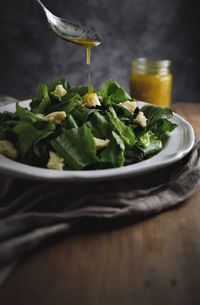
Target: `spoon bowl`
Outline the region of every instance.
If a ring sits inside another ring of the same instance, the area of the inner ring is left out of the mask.
[[[51,29],[61,38],[68,41],[76,44],[81,46],[88,47],[98,46],[101,42],[100,38],[96,32],[86,27],[72,22],[62,18],[60,18],[51,13],[46,7],[40,0],[36,0],[41,6],[46,14],[47,20]]]

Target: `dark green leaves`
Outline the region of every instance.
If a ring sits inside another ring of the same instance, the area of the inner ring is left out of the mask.
[[[100,91],[103,98],[104,104],[112,102],[115,103],[119,103],[124,101],[131,100],[131,98],[127,92],[126,92],[122,86],[121,86],[116,82],[112,80],[108,80],[104,86],[102,87],[101,91]]]
[[[39,96],[37,105],[32,105],[32,111],[35,113],[44,113],[45,109],[47,108],[51,101],[49,95],[48,91],[48,87],[45,84],[41,83],[38,87],[38,92]]]
[[[17,103],[16,106],[16,114],[18,115],[19,119],[23,121],[35,123],[37,121],[45,121],[45,120],[44,116],[40,114],[36,114],[22,107],[21,107],[19,103]]]
[[[14,132],[19,136],[19,143],[18,148],[19,146],[20,153],[22,156],[26,154],[26,153],[33,145],[36,141],[41,135],[41,134],[42,133],[29,123],[25,122],[21,122],[14,128]]]
[[[108,120],[104,114],[100,112],[94,112],[92,115],[91,113],[89,125],[95,137],[103,139],[108,138],[110,137],[112,130],[111,126]]]
[[[18,115],[19,121],[16,121],[16,125],[13,129],[13,131],[17,136],[18,134],[18,145],[21,157],[22,156],[23,156],[29,151],[27,150],[33,149],[33,146],[41,140],[47,137],[53,132],[55,128],[54,124],[46,120],[44,116],[40,114],[35,114],[28,110],[22,107],[17,102],[16,107],[16,114]]]
[[[162,108],[155,106],[147,105],[149,106],[146,106],[142,107],[141,111],[142,111],[147,119],[147,125],[149,129],[152,126],[157,122],[161,120],[172,118],[173,115],[172,110],[171,108]]]
[[[65,95],[62,99],[62,101],[53,105],[49,107],[48,108],[48,113],[58,111],[64,111],[67,113],[65,114],[70,114],[70,113],[77,105],[77,104],[81,102],[81,98],[79,94],[75,93],[73,94],[72,93]]]
[[[172,132],[177,126],[177,125],[168,120],[164,119],[165,120],[161,120],[155,124],[152,128],[153,132],[158,136],[163,135],[163,134]]]
[[[25,163],[37,166],[46,166],[49,159],[49,152],[54,151],[65,160],[65,167],[76,170],[89,169],[97,169],[115,167],[119,167],[143,160],[151,156],[160,151],[165,140],[169,133],[173,131],[176,125],[169,120],[173,115],[171,108],[161,108],[150,105],[144,107],[139,111],[143,111],[147,121],[146,127],[142,128],[134,120],[139,110],[138,108],[133,114],[119,104],[125,101],[131,101],[131,98],[121,85],[112,80],[108,80],[101,90],[94,89],[98,96],[101,105],[91,107],[87,108],[84,103],[84,97],[88,92],[88,86],[83,87],[81,86],[71,88],[68,82],[64,79],[59,79],[49,86],[41,83],[38,87],[38,96],[31,103],[31,111],[16,104],[16,111],[14,114],[7,112],[0,114],[0,139],[10,140],[18,150],[19,160]],[[47,114],[61,111],[66,112],[66,118],[57,122],[48,121]],[[106,146],[100,146],[99,143],[106,143]]]
[[[125,144],[129,146],[133,146],[135,143],[135,135],[133,131],[130,127],[126,125],[121,121],[120,120],[117,116],[113,108],[111,107],[110,106],[108,113],[107,111],[107,116],[112,126],[112,129],[113,127],[115,131],[116,130],[123,140]]]
[[[88,93],[88,87],[86,86],[76,86],[78,87],[71,88],[69,91],[69,93],[76,94],[78,94],[82,97]]]
[[[112,135],[111,140],[109,144],[106,148],[101,154],[101,162],[102,162],[109,165],[109,167],[120,167],[124,165],[125,158],[124,156],[124,152],[125,148],[124,143],[120,136],[117,133],[113,132],[112,131]]]
[[[159,140],[163,141],[168,137],[168,133],[172,132],[177,126],[176,124],[172,123],[169,119],[173,117],[172,109],[170,108],[162,108],[154,106],[148,105],[150,106],[145,106],[140,110],[144,112],[144,114],[147,119],[147,123],[146,130],[150,130],[156,135]]]
[[[59,136],[51,141],[51,143],[56,152],[62,157],[63,157],[67,165],[69,165],[73,169],[79,170],[84,168],[89,165],[98,162],[98,158],[96,155],[96,147],[93,136],[90,129],[85,125],[81,126],[83,127],[71,129],[64,132]]]

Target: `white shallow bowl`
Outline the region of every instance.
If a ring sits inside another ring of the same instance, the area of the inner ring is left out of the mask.
[[[132,176],[137,176],[146,174],[163,168],[183,158],[187,154],[189,153],[193,146],[195,139],[194,131],[191,125],[184,119],[180,116],[174,113],[173,119],[171,119],[172,122],[177,124],[178,126],[171,134],[163,149],[156,155],[144,161],[134,164],[125,166],[120,168],[116,168],[96,170],[85,170],[81,171],[69,170],[62,171],[40,168],[27,165],[11,160],[1,155],[0,156],[0,172],[3,173],[14,176],[34,180],[39,180],[57,182],[62,181],[75,182],[98,181],[103,180],[120,179]],[[8,104],[0,107],[0,112],[7,111],[15,112],[15,104]],[[20,102],[21,106],[29,108],[30,100]],[[142,102],[138,102],[139,107],[147,105],[147,103]]]

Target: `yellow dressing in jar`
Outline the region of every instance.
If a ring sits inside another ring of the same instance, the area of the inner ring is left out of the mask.
[[[130,88],[132,98],[158,105],[158,106],[165,107],[170,106],[171,102],[172,83],[171,62],[168,60],[149,60],[141,58],[142,59],[137,59],[133,61],[132,66],[132,70],[130,78]]]

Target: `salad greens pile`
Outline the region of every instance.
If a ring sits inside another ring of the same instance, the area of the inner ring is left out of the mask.
[[[162,148],[169,133],[173,131],[176,126],[169,119],[173,116],[171,108],[162,108],[151,105],[146,105],[139,109],[136,101],[131,99],[123,87],[113,80],[108,80],[103,87],[99,90],[94,87],[92,93],[90,88],[81,86],[79,87],[70,87],[69,83],[64,79],[60,79],[49,86],[43,83],[38,86],[38,96],[31,101],[30,105],[30,109],[23,108],[18,101],[16,105],[16,112],[12,113],[7,111],[0,113],[0,153],[24,163],[35,166],[57,169],[71,169],[75,170],[90,169],[98,169],[114,167],[118,167],[144,160],[159,152]],[[15,154],[8,153],[14,148]]]

